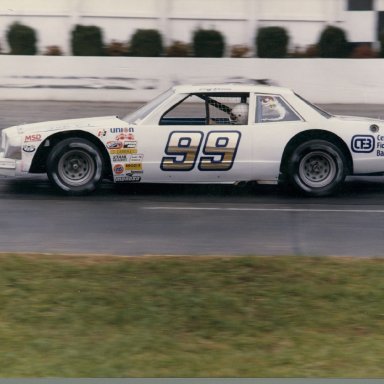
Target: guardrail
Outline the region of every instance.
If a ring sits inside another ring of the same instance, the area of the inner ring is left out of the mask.
[[[357,103],[384,104],[384,77],[382,73],[384,59],[269,59],[247,58],[147,58],[125,57],[85,57],[63,56],[22,56],[0,55],[0,100],[50,100],[125,101],[146,101],[174,84],[189,83],[246,82],[255,82],[261,79],[268,79],[274,84],[289,87],[315,103]]]

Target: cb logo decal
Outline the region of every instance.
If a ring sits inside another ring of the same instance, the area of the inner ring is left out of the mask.
[[[351,146],[353,152],[358,153],[370,153],[374,150],[375,144],[375,140],[373,136],[369,135],[356,135],[352,137]]]

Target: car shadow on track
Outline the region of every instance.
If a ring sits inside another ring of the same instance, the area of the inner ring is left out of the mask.
[[[136,183],[128,184],[115,184],[105,180],[96,191],[89,195],[85,196],[68,196],[58,191],[52,186],[47,178],[43,176],[32,176],[30,177],[21,177],[13,179],[0,179],[0,198],[14,196],[19,196],[49,198],[107,198],[122,198],[123,196],[135,198],[157,197],[186,197],[190,196],[211,197],[251,197],[257,195],[278,196],[282,194],[281,190],[277,186],[263,185],[257,185],[254,183],[242,183],[238,185],[222,184],[143,184]]]
[[[354,177],[348,179],[337,194],[333,196],[320,198],[309,198],[299,194],[292,193],[277,185],[259,185],[255,183],[242,183],[238,185],[215,184],[116,184],[107,181],[102,183],[99,189],[90,195],[74,197],[65,195],[56,190],[44,176],[31,176],[12,179],[0,179],[0,199],[13,196],[41,199],[101,199],[99,200],[118,199],[124,196],[135,199],[162,198],[196,198],[209,200],[213,199],[236,198],[240,199],[263,200],[268,199],[276,202],[287,201],[301,201],[305,203],[328,203],[333,201],[339,203],[341,198],[345,204],[350,203],[354,200],[369,200],[372,204],[377,203],[376,198],[382,204],[384,196],[384,177]]]

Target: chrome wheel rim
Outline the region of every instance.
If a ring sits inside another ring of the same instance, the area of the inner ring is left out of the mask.
[[[71,150],[62,156],[58,164],[58,174],[61,179],[67,184],[73,186],[79,186],[87,183],[92,179],[95,172],[95,164],[92,157],[87,153],[83,151],[79,150]]]
[[[311,152],[304,156],[301,161],[299,167],[299,175],[302,181],[308,186],[316,188],[319,188],[327,186],[333,181],[336,176],[337,172],[337,166],[332,156],[327,153],[320,151]]]

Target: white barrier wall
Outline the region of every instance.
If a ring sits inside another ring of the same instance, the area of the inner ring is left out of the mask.
[[[109,43],[113,40],[127,42],[138,28],[154,28],[161,32],[166,46],[177,40],[188,43],[192,41],[193,32],[199,28],[209,29],[213,28],[223,33],[228,48],[232,45],[239,44],[246,45],[253,49],[256,32],[259,27],[272,26],[280,26],[286,28],[290,36],[290,50],[298,46],[304,49],[307,45],[316,43],[323,28],[327,25],[337,25],[353,32],[349,41],[358,42],[376,41],[375,30],[376,12],[348,12],[345,7],[346,0],[166,0],[115,0],[111,1],[99,0],[0,0],[0,45],[4,53],[9,51],[5,32],[13,22],[20,22],[34,28],[38,34],[37,48],[40,53],[44,52],[47,46],[59,45],[65,54],[70,54],[70,36],[75,24],[99,26],[103,30],[104,43]],[[377,2],[374,9],[381,10],[384,6]]]
[[[174,84],[185,83],[249,82],[261,79],[269,79],[275,84],[291,88],[315,103],[369,103],[384,104],[384,59],[273,59],[243,58],[239,59],[223,58],[218,59],[188,58],[139,58],[119,57],[19,56],[1,55],[0,60],[0,100],[68,100],[103,101],[146,101]]]

